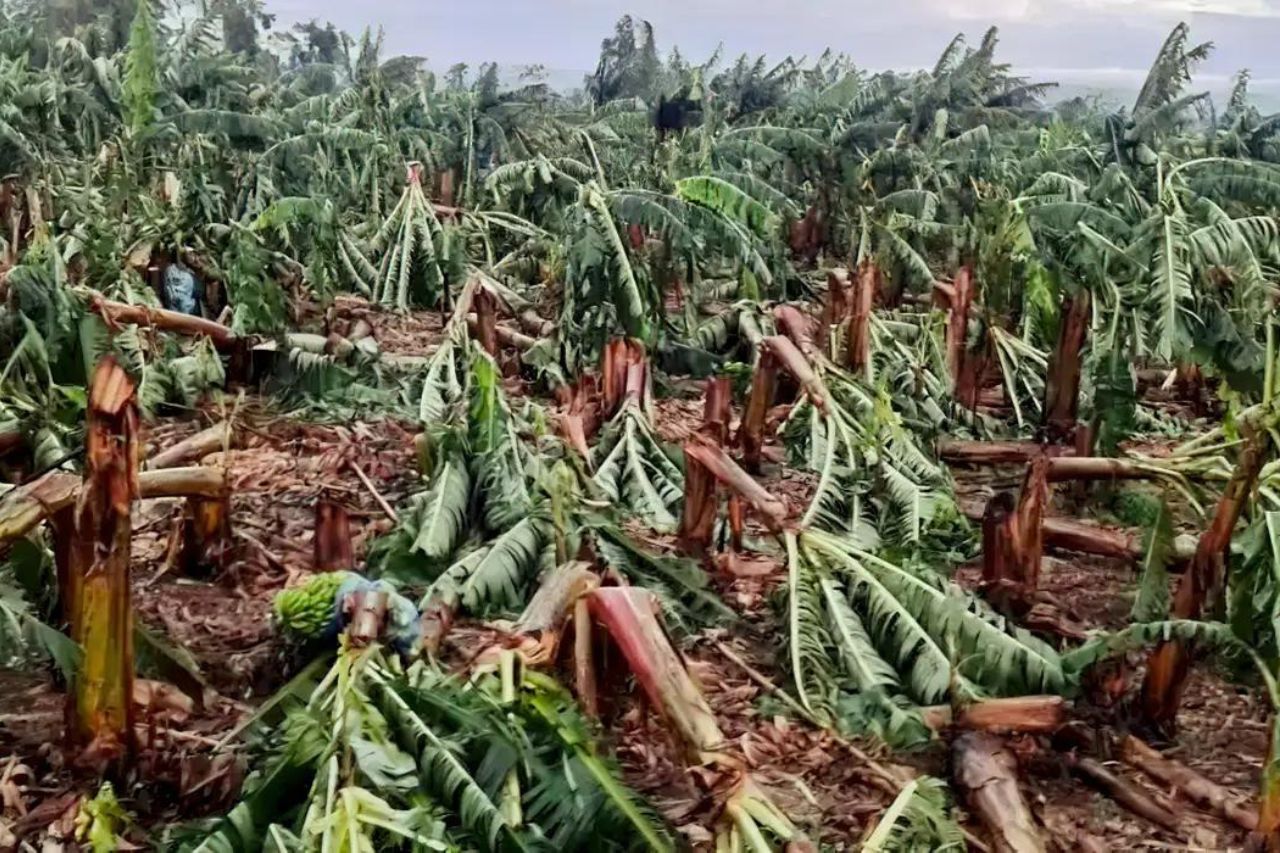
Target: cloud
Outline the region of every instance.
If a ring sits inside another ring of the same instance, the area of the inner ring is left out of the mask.
[[[973,43],[990,23],[1001,27],[1000,57],[1019,66],[1146,69],[1168,30],[1180,19],[1190,20],[1195,40],[1213,39],[1219,48],[1204,70],[1221,75],[1248,66],[1261,76],[1280,76],[1280,0],[892,0],[502,0],[266,0],[268,10],[278,14],[278,28],[315,17],[356,34],[369,24],[384,26],[386,52],[424,55],[437,70],[459,60],[473,64],[492,59],[508,65],[541,63],[551,68],[585,70],[594,66],[601,39],[611,34],[615,20],[627,13],[652,21],[662,50],[677,44],[688,58],[706,57],[722,41],[728,54],[767,53],[773,58],[818,54],[827,46],[847,52],[864,68],[927,67],[957,31],[966,31]]]

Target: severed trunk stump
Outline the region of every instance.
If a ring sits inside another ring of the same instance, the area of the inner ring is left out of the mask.
[[[189,577],[206,576],[219,573],[225,568],[231,548],[230,517],[230,503],[228,498],[213,498],[191,497],[186,500],[183,513],[183,539],[180,559],[183,573]]]
[[[71,637],[84,650],[68,701],[68,733],[71,744],[80,750],[80,761],[98,769],[130,763],[134,754],[133,659],[133,621],[129,575],[131,544],[131,504],[138,494],[138,426],[135,385],[116,360],[108,355],[97,364],[91,381],[86,418],[86,446],[85,479],[74,509],[74,533],[65,554],[66,592],[69,596]]]
[[[1049,495],[1048,474],[1051,459],[1038,455],[1029,462],[1016,506],[1008,493],[998,494],[990,500],[983,518],[983,581],[997,606],[1004,610],[1023,610],[1037,590],[1044,543],[1043,518]]]
[[[859,268],[857,281],[852,292],[846,345],[847,363],[851,370],[858,372],[865,370],[870,365],[870,323],[879,273],[873,261],[867,260]]]
[[[685,446],[685,487],[679,538],[682,550],[687,554],[694,556],[703,556],[711,546],[718,507],[717,481],[711,470],[689,451],[690,445]]]
[[[1054,442],[1066,440],[1075,428],[1077,419],[1081,376],[1081,356],[1087,336],[1091,315],[1091,301],[1089,291],[1082,290],[1077,294],[1063,298],[1057,341],[1050,362],[1046,378],[1045,425],[1048,438]]]
[[[318,572],[352,570],[355,565],[350,529],[346,508],[342,505],[328,498],[322,498],[317,502],[314,529],[314,569]]]
[[[1170,619],[1198,619],[1205,607],[1220,592],[1224,579],[1226,556],[1234,530],[1265,460],[1265,450],[1271,441],[1265,433],[1246,427],[1246,441],[1230,480],[1219,501],[1211,524],[1201,537],[1187,570],[1181,577],[1172,603]],[[1142,694],[1142,718],[1148,725],[1168,731],[1174,724],[1189,664],[1189,654],[1183,643],[1175,639],[1161,642],[1150,656]]]
[[[833,268],[827,274],[827,289],[825,301],[823,307],[823,330],[825,334],[829,334],[832,327],[839,325],[844,322],[849,312],[849,295],[851,284],[848,270],[844,268]]]
[[[776,393],[779,365],[777,358],[769,348],[762,347],[738,433],[737,440],[742,452],[743,465],[748,472],[758,473],[760,469],[761,455],[765,439],[766,418]]]
[[[1016,502],[1009,492],[1001,492],[992,497],[988,502],[982,519],[983,585],[993,588],[1016,582],[1017,574],[1019,532],[1017,526]]]
[[[727,440],[732,413],[732,386],[729,378],[721,376],[709,379],[706,383],[702,429],[704,433],[713,437],[717,444],[723,445]]]
[[[497,300],[492,292],[482,285],[476,288],[472,302],[476,312],[477,339],[482,349],[492,357],[496,358],[498,353],[497,326]]]
[[[943,292],[947,298],[947,314],[945,342],[948,364],[954,380],[958,381],[964,361],[967,336],[969,312],[973,294],[972,269],[966,265],[958,271],[950,288]]]

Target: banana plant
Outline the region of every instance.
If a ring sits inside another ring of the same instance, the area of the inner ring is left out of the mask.
[[[403,671],[375,645],[362,649],[344,645],[335,661],[302,701],[285,697],[280,705],[288,712],[282,724],[265,732],[264,770],[241,802],[206,834],[177,848],[208,853],[253,849],[310,850],[414,850],[464,846],[482,850],[584,849],[603,837],[622,845],[671,850],[671,833],[619,779],[616,765],[599,747],[571,697],[548,676],[530,673],[508,677],[480,672],[467,682],[420,662]]]

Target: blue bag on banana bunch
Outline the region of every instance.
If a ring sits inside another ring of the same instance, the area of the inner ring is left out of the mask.
[[[286,637],[304,642],[319,641],[336,642],[338,637],[348,626],[350,618],[346,605],[348,597],[360,593],[387,593],[387,607],[381,639],[403,656],[415,656],[422,641],[418,610],[414,603],[400,594],[388,582],[370,580],[355,572],[339,571],[315,575],[303,585],[283,590],[276,594],[273,605],[273,619],[278,631]]]
[[[165,270],[163,284],[165,301],[171,310],[191,315],[199,315],[203,296],[203,288],[191,270],[179,261],[168,265]]]

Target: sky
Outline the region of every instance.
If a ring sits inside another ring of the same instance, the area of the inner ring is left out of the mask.
[[[698,60],[723,41],[727,54],[817,55],[827,46],[849,53],[860,67],[910,69],[931,65],[953,34],[965,31],[975,43],[989,24],[1001,27],[999,57],[1038,79],[1048,79],[1041,71],[1069,77],[1080,72],[1125,82],[1146,69],[1167,32],[1179,20],[1189,21],[1195,41],[1214,40],[1218,50],[1202,69],[1208,82],[1223,81],[1238,69],[1248,66],[1259,83],[1280,82],[1280,0],[807,0],[460,0],[266,0],[266,9],[277,16],[276,29],[316,17],[356,34],[368,24],[385,28],[385,54],[423,55],[437,71],[457,62],[497,61],[508,66],[538,63],[552,69],[580,71],[594,68],[600,42],[620,16],[628,13],[652,22],[661,51],[676,43],[688,59]]]

